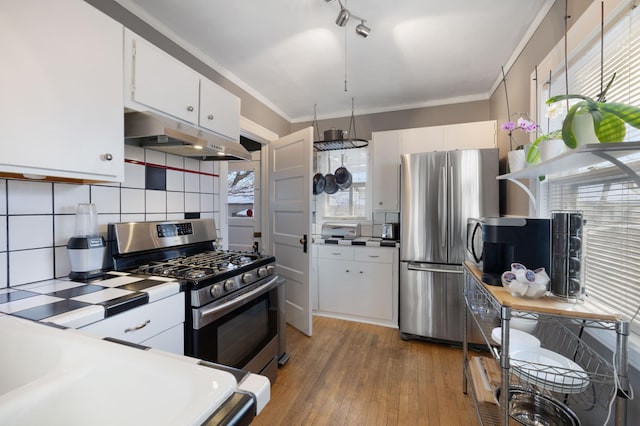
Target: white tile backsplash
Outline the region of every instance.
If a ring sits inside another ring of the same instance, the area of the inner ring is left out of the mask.
[[[184,212],[185,203],[184,199],[186,195],[182,192],[166,192],[166,198],[167,212],[171,213],[180,212]]]
[[[120,188],[104,186],[91,186],[91,202],[96,205],[97,214],[114,213],[120,213]]]
[[[18,181],[16,180],[9,180],[7,189],[8,195],[7,200],[8,204],[7,209],[8,214],[51,214],[53,208],[52,183],[48,182]]]
[[[135,161],[143,162],[145,161],[144,154],[145,156],[144,150],[145,149],[137,146],[125,144],[125,158]]]
[[[200,211],[203,212],[212,212],[214,209],[214,198],[213,194],[201,194],[200,197]]]
[[[198,193],[185,193],[185,212],[199,212],[200,210],[200,194]]]
[[[0,215],[3,215],[7,213],[6,192],[6,187],[7,181],[3,179],[0,179]]]
[[[45,248],[30,250],[25,250],[9,252],[9,283],[12,286],[53,278],[53,247]]]
[[[158,165],[166,165],[166,153],[158,151],[147,149],[145,149],[145,159],[146,163],[148,163]]]
[[[4,288],[4,287],[8,286],[7,275],[7,253],[5,252],[0,252],[0,288]]]
[[[121,186],[127,188],[145,188],[145,168],[144,164],[125,163],[125,179]]]
[[[125,214],[134,213],[145,213],[145,189],[135,189],[123,188],[121,191],[121,205],[122,203],[121,213]]]
[[[166,191],[177,191],[184,192],[184,180],[185,172],[181,171],[171,170],[167,170],[166,177]]]
[[[4,252],[8,250],[7,243],[7,217],[5,216],[0,216],[0,252]]]
[[[68,275],[71,270],[69,258],[66,247],[67,246],[55,247],[55,271],[54,269],[55,278],[60,278],[68,276]]]
[[[122,185],[117,183],[81,184],[24,180],[0,179],[0,288],[67,276],[70,268],[66,245],[75,232],[75,212],[79,203],[92,203],[96,205],[100,235],[106,237],[108,224],[116,222],[177,219],[184,219],[185,212],[200,213],[200,217],[219,219],[219,177],[210,175],[218,171],[217,165],[125,145],[126,159],[163,165],[167,165],[167,191],[145,190],[145,165],[127,162],[125,166],[125,181]],[[218,230],[222,224],[217,223]]]
[[[147,214],[152,213],[161,213],[166,214],[167,210],[166,197],[166,191],[147,190],[145,195],[146,199],[146,210]]]
[[[171,154],[167,154],[166,157],[166,166],[180,169],[184,169],[184,157],[179,156]]]
[[[53,246],[53,215],[26,215],[24,216],[8,216],[8,229],[9,251],[49,247]]]
[[[200,175],[200,192],[203,193],[207,193],[212,194],[214,191],[214,177],[209,175]]]
[[[184,192],[200,192],[200,176],[198,173],[184,172]]]
[[[75,214],[79,203],[90,203],[90,185],[78,185],[59,183],[53,183],[54,195],[54,213],[58,214],[65,213],[70,213]]]
[[[75,215],[54,215],[54,245],[58,246],[62,245],[66,245],[68,241],[75,233]]]

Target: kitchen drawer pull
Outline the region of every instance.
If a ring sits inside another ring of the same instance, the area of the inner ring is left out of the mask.
[[[332,255],[336,256],[340,256],[342,254],[339,252],[331,252]]]
[[[368,255],[369,258],[379,258],[379,255]]]
[[[213,120],[214,118],[214,116],[210,114],[210,115],[207,116],[208,121],[209,120]]]
[[[187,111],[191,112],[194,111],[194,107],[192,106],[187,106]]]
[[[141,329],[147,326],[151,321],[150,319],[137,326],[131,327],[124,330],[125,333],[136,331]]]

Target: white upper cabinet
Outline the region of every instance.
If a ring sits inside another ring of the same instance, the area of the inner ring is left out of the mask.
[[[194,124],[198,123],[198,114],[200,77],[196,72],[144,39],[127,30],[125,34],[125,49],[126,61],[131,63],[125,84],[125,96],[127,101],[133,101],[175,117]]]
[[[409,154],[434,151],[442,151],[446,149],[444,143],[444,126],[434,126],[429,127],[405,129],[401,131],[401,146],[400,150],[401,154]]]
[[[372,209],[375,211],[399,211],[399,200],[398,196],[399,188],[400,141],[400,131],[385,131],[372,133],[372,203]]]
[[[21,175],[36,175],[84,180],[119,181],[124,180],[124,148],[122,48],[123,26],[81,0],[40,1],[36,0],[4,0],[0,17],[0,48],[3,64],[0,68],[0,127],[2,134],[0,141],[0,173],[11,173]]]
[[[467,149],[497,148],[497,125],[496,121],[482,121],[478,122],[465,123],[453,125],[443,126],[444,150]]]
[[[216,84],[206,79],[202,79],[200,89],[200,107],[199,122],[200,126],[232,140],[238,141],[240,133],[240,99]]]
[[[238,142],[240,134],[240,99],[138,35],[125,29],[125,85],[125,106],[135,110],[152,109],[193,124],[207,131],[212,132],[227,139]]]

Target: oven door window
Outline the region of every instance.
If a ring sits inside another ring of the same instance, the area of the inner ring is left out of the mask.
[[[238,368],[242,368],[277,335],[277,310],[271,306],[269,294],[265,294],[199,330],[194,330],[194,335],[195,356],[203,359]]]

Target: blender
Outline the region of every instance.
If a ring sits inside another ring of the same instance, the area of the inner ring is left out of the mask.
[[[98,225],[96,208],[94,204],[86,203],[80,203],[78,205],[75,217],[75,231],[74,236],[69,239],[67,246],[71,269],[69,278],[75,281],[81,281],[85,282],[101,278],[103,274],[102,268],[106,245],[103,237],[98,234]]]

